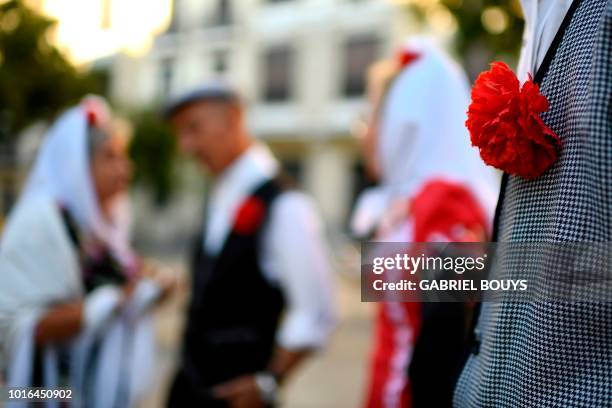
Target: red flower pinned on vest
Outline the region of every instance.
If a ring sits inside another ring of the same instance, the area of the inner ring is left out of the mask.
[[[472,145],[479,148],[481,157],[485,163],[509,173],[528,179],[534,179],[542,174],[556,162],[561,142],[554,131],[545,125],[540,114],[549,110],[549,104],[545,96],[541,94],[538,86],[531,77],[521,87],[518,78],[504,62],[494,62],[489,71],[481,73],[477,79],[472,90],[472,102],[469,107],[466,125],[470,133]]]
[[[254,233],[260,227],[265,215],[265,204],[260,198],[252,196],[246,199],[241,205],[237,212],[235,217],[233,230],[238,234],[243,235],[248,235]]]
[[[399,51],[396,58],[397,62],[401,68],[403,68],[409,65],[418,60],[421,56],[421,54],[404,48]]]

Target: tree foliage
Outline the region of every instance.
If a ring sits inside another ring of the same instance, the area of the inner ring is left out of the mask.
[[[516,62],[521,44],[524,23],[519,0],[433,0],[429,1],[419,0],[412,0],[410,8],[422,21],[426,21],[432,9],[441,9],[451,13],[456,23],[456,30],[454,42],[456,52],[472,78],[478,73],[487,68],[488,63],[495,60],[503,60],[513,66]]]
[[[166,123],[161,120],[158,113],[153,110],[147,110],[132,116],[132,121],[134,128],[133,138],[130,148],[130,153],[136,169],[135,181],[147,187],[153,192],[156,203],[160,205],[165,204],[170,197],[175,185],[174,172],[174,166],[176,155],[176,145],[175,138]]]
[[[86,93],[103,93],[104,83],[102,74],[93,72],[80,72],[66,60],[59,50],[50,44],[49,37],[55,24],[53,20],[43,16],[31,9],[20,0],[12,0],[0,4],[0,136],[14,135],[29,124],[38,119],[49,119],[60,110],[76,102]]]

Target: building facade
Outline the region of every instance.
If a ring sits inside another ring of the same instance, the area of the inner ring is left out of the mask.
[[[111,93],[114,100],[125,107],[152,105],[209,79],[222,77],[239,89],[245,98],[249,108],[248,121],[250,130],[259,138],[266,141],[281,159],[286,170],[296,178],[301,186],[315,197],[328,224],[335,229],[343,229],[362,176],[358,150],[350,129],[364,108],[365,73],[370,62],[385,56],[389,56],[406,35],[408,15],[388,0],[174,0],[171,20],[166,31],[157,36],[150,51],[143,57],[117,56],[112,69]]]

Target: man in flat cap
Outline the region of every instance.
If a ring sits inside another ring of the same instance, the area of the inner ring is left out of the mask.
[[[304,194],[286,188],[279,176],[279,164],[263,144],[255,141],[246,128],[244,107],[238,95],[228,86],[218,83],[197,89],[174,100],[166,107],[165,114],[175,131],[181,150],[194,158],[213,175],[214,183],[208,198],[201,232],[195,243],[192,264],[192,297],[189,305],[180,366],[169,396],[168,407],[261,407],[274,405],[278,388],[289,372],[311,352],[326,342],[335,321],[330,270],[322,235],[323,231],[313,204]]]

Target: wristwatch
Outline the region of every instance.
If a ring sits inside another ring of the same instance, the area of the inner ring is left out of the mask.
[[[276,378],[272,373],[268,372],[261,372],[256,374],[255,375],[255,381],[264,402],[270,404],[271,404],[277,401],[277,395],[279,387],[278,382]]]

